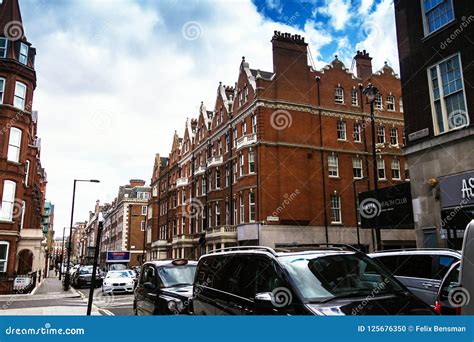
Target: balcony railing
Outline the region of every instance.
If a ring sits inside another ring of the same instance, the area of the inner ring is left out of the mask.
[[[204,174],[206,170],[206,167],[203,165],[201,165],[195,169],[194,175],[197,175]]]
[[[252,144],[256,143],[257,139],[257,137],[255,133],[251,133],[253,134],[248,134],[243,136],[238,139],[237,140],[237,149],[239,149]]]
[[[211,228],[207,230],[206,237],[209,238],[233,238],[237,239],[237,227],[235,226],[223,226],[221,227]]]
[[[188,178],[186,177],[182,177],[177,180],[176,186],[179,187],[188,185]]]
[[[208,167],[212,167],[213,166],[222,164],[223,160],[222,154],[221,156],[215,156],[211,158],[208,159]]]

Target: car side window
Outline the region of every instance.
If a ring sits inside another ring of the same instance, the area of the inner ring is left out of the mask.
[[[445,297],[448,297],[449,293],[450,293],[456,288],[460,286],[460,266],[456,266],[458,267],[453,268],[449,274],[446,277],[442,285],[441,286],[441,295]]]
[[[156,285],[155,270],[153,265],[149,265],[144,268],[142,278],[142,283],[145,283],[150,282]]]
[[[276,289],[280,287],[284,287],[285,284],[281,277],[277,272],[277,266],[272,260],[268,259],[261,259],[258,263],[256,279],[256,293],[272,292]]]
[[[408,277],[419,278],[432,279],[433,258],[428,255],[399,255],[398,269],[395,273],[395,275]]]
[[[434,279],[441,280],[443,279],[446,274],[449,270],[453,263],[457,261],[454,257],[448,256],[438,256],[435,261],[436,261],[435,266],[435,272]]]
[[[380,262],[384,266],[393,274],[391,275],[398,275],[398,256],[385,256],[381,257],[375,258],[373,259],[376,260]]]

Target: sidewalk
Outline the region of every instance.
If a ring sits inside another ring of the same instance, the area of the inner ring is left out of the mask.
[[[44,280],[31,294],[7,295],[0,296],[0,315],[24,316],[29,315],[46,315],[55,316],[76,315],[81,316],[86,315],[87,307],[87,303],[79,293],[71,287],[68,291],[63,291],[62,287],[62,283],[56,276],[52,275]],[[91,315],[100,315],[97,307],[93,306]]]

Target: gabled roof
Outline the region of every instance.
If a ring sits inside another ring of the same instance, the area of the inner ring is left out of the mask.
[[[320,70],[319,69],[319,73],[324,74],[326,70],[327,71],[330,71],[328,70],[339,68],[346,72],[347,74],[351,76],[352,79],[356,79],[357,77],[347,68],[345,66],[343,62],[339,60],[337,55],[336,55],[333,61],[329,64],[325,66]]]
[[[271,72],[258,70],[254,69],[250,69],[252,75],[257,79],[257,78],[261,78],[267,80],[272,80],[275,74],[276,73]]]
[[[399,79],[398,73],[397,75],[394,70],[391,66],[389,66],[387,61],[385,61],[383,67],[375,72],[374,75],[380,76],[381,75],[387,73],[393,76],[398,79]]]

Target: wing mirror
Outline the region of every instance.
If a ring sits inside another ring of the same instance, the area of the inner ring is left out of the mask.
[[[259,293],[255,295],[254,301],[256,309],[262,309],[264,310],[275,309],[274,305],[273,304],[273,294],[270,292],[262,292],[264,293]]]

